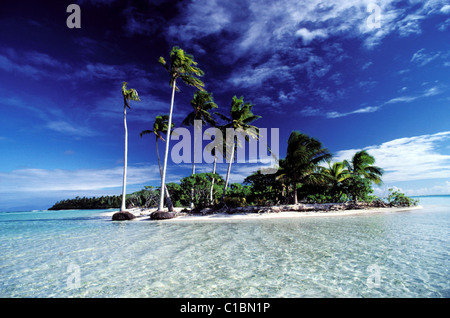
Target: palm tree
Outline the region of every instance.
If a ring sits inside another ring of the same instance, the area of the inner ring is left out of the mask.
[[[380,184],[382,182],[381,177],[384,172],[382,168],[373,165],[375,162],[375,158],[369,154],[366,150],[362,150],[355,153],[350,162],[345,159],[343,163],[347,168],[352,178],[357,179],[362,177],[363,178],[373,182],[376,184]],[[357,198],[356,194],[353,194],[353,199],[357,202]]]
[[[212,156],[214,156],[212,176],[211,182],[211,186],[209,196],[210,204],[213,205],[214,199],[214,188],[215,178],[214,176],[216,172],[217,160],[218,156],[220,155],[224,158],[226,158],[227,150],[227,146],[225,142],[224,144],[222,139],[218,139],[223,142],[211,143],[207,145],[206,146],[205,150],[210,151]],[[221,126],[216,126],[214,127],[215,131],[215,138],[218,138],[218,134],[222,136],[222,137],[226,135],[225,129]]]
[[[379,167],[373,165],[375,162],[375,158],[369,154],[366,150],[362,150],[355,153],[350,162],[346,160],[343,162],[352,176],[360,176],[370,180],[376,184],[381,184],[381,177],[383,174],[383,169]]]
[[[222,126],[223,131],[229,128],[233,128],[234,132],[241,133],[245,133],[245,140],[249,142],[249,136],[253,138],[258,139],[259,133],[259,129],[255,126],[249,125],[254,121],[262,117],[255,115],[252,112],[253,105],[248,102],[244,104],[243,97],[238,99],[236,96],[234,96],[231,103],[231,110],[230,112],[231,118],[219,113],[216,113],[220,118],[226,122],[226,124]],[[231,165],[234,158],[235,149],[238,144],[237,143],[236,135],[234,133],[233,137],[231,150],[231,154],[229,157],[229,162],[225,184],[222,197],[222,201],[223,203],[229,180],[229,178],[231,169]]]
[[[126,118],[126,113],[127,107],[131,109],[129,103],[131,100],[136,101],[140,101],[137,91],[133,88],[129,89],[126,88],[127,82],[123,82],[122,91],[124,102],[124,120],[125,138],[124,161],[123,184],[121,211],[125,211],[126,209],[125,205],[126,197],[125,199],[126,193],[126,186],[127,166],[127,162],[128,142],[128,134]]]
[[[307,135],[293,130],[288,140],[287,154],[284,163],[284,175],[293,183],[294,193],[294,204],[298,204],[297,191],[297,184],[311,183],[318,182],[320,178],[316,172],[318,164],[327,160],[331,159],[331,155],[326,148],[323,147],[320,141]]]
[[[213,194],[215,179],[214,174],[215,176],[216,170],[217,158],[215,148],[213,148],[212,153],[213,157],[214,155],[213,169],[212,174],[213,174],[211,182],[210,193],[210,205],[213,205],[214,199]]]
[[[324,177],[326,182],[331,185],[331,189],[335,200],[339,200],[342,194],[341,187],[342,183],[348,179],[352,177],[348,169],[346,169],[346,165],[342,162],[334,162],[332,165],[329,160],[328,167],[319,166],[319,174]]]
[[[204,83],[196,76],[203,76],[204,72],[196,66],[198,64],[194,60],[192,55],[187,54],[181,49],[175,45],[170,52],[170,63],[166,62],[163,57],[159,57],[159,61],[170,75],[170,84],[172,87],[172,93],[169,117],[168,127],[171,127],[172,121],[173,108],[175,91],[179,90],[176,84],[177,79],[180,79],[187,85],[195,87],[200,90],[203,90]],[[164,205],[164,197],[165,179],[167,167],[167,162],[169,149],[170,133],[169,129],[167,136],[161,185],[161,194],[159,208],[158,210],[162,212]]]
[[[161,141],[166,142],[162,135],[163,134],[167,134],[168,128],[168,121],[169,115],[158,115],[155,119],[153,126],[153,130],[144,130],[140,132],[140,137],[147,134],[155,134],[155,142],[157,158],[161,177],[162,179],[162,170],[159,153],[158,140],[163,140]],[[165,185],[165,196],[167,204],[169,211],[173,211],[173,205],[170,197],[170,193]],[[174,125],[173,123],[171,129],[173,129]]]
[[[195,92],[193,98],[190,103],[193,108],[193,111],[187,115],[187,117],[182,121],[182,125],[187,126],[195,126],[195,121],[198,120],[203,124],[209,124],[215,127],[216,123],[212,116],[209,112],[213,109],[218,107],[216,103],[214,103],[212,93],[208,93],[207,91],[200,91]],[[195,173],[195,161],[196,145],[197,141],[195,131],[194,133],[193,161],[192,174],[193,176]],[[191,190],[191,199],[190,208],[193,208],[194,187]]]
[[[291,182],[291,180],[287,171],[286,159],[280,159],[278,163],[278,171],[277,169],[275,180],[281,182],[282,192],[281,196],[284,198],[287,198],[289,193]],[[288,201],[290,200],[285,200]]]
[[[344,163],[345,162],[335,162],[331,165],[330,161],[329,163],[328,161],[328,167],[320,167],[320,173],[328,179],[335,187],[347,179],[351,176],[349,171]]]

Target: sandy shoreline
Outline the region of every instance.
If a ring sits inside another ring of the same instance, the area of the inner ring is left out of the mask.
[[[420,209],[422,209],[422,206],[415,206],[411,207],[399,207],[377,208],[370,208],[349,210],[327,211],[286,211],[278,212],[248,213],[235,213],[231,214],[227,213],[219,213],[203,215],[181,215],[171,219],[162,220],[158,220],[158,222],[179,222],[190,221],[219,221],[242,220],[282,219],[284,218],[315,217],[345,216],[354,215],[362,215],[380,213],[405,212]],[[146,209],[135,208],[127,210],[132,213],[137,217],[132,221],[149,221],[149,215],[157,209]],[[111,216],[118,211],[112,211],[101,214],[104,216]],[[174,208],[175,212],[179,212],[184,208]]]

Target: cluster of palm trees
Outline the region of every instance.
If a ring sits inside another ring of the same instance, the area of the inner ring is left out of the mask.
[[[320,141],[303,133],[294,130],[289,136],[286,158],[280,160],[280,167],[276,179],[285,185],[290,184],[294,190],[293,192],[294,204],[298,203],[297,191],[298,185],[317,185],[326,186],[335,193],[339,194],[334,198],[337,199],[343,194],[354,201],[358,201],[358,186],[365,182],[380,184],[383,171],[380,167],[374,166],[375,158],[369,154],[366,150],[362,150],[355,153],[350,161],[346,160],[332,163],[332,155],[327,148],[323,147]],[[348,186],[344,190],[345,183]],[[322,166],[327,163],[329,166]]]
[[[239,98],[234,96],[231,103],[231,110],[229,116],[214,112],[224,123],[221,126],[210,112],[218,107],[214,100],[212,93],[205,91],[203,82],[199,78],[205,74],[197,65],[192,55],[185,53],[181,48],[174,46],[170,53],[169,62],[162,57],[159,58],[159,62],[169,74],[172,91],[169,114],[160,115],[156,117],[152,130],[145,130],[140,133],[141,137],[146,134],[155,134],[156,142],[156,152],[160,169],[161,179],[160,198],[158,211],[163,211],[165,198],[170,212],[174,210],[166,184],[166,177],[170,138],[174,125],[172,121],[175,93],[180,90],[177,86],[178,80],[187,85],[197,89],[190,103],[193,109],[181,123],[185,126],[193,126],[197,120],[204,125],[209,125],[223,132],[228,128],[233,128],[246,133],[246,140],[250,136],[258,139],[258,128],[250,124],[260,117],[252,113],[252,104],[248,102],[244,103],[243,97]],[[123,87],[123,94],[125,103],[124,110],[125,140],[125,155],[122,204],[121,211],[125,210],[125,196],[127,161],[127,144],[126,109],[129,105],[129,100],[140,101],[135,89],[127,90],[125,81]],[[221,155],[229,159],[226,183],[223,191],[222,200],[224,199],[230,175],[232,159],[235,153],[235,149],[238,145],[238,137],[234,135],[232,143],[221,149],[214,148],[210,150],[214,157],[213,174],[215,174],[216,168],[217,156]],[[165,142],[165,152],[162,167],[158,147],[158,140]],[[196,140],[194,140],[192,176],[195,174],[195,166]],[[213,178],[211,188],[211,198],[214,184]],[[161,136],[166,134],[166,140]],[[194,188],[191,192],[193,198]],[[190,207],[193,208],[193,202]]]
[[[216,112],[210,113],[219,107],[214,101],[213,95],[204,89],[205,84],[198,78],[205,74],[197,65],[192,55],[185,53],[180,47],[173,47],[168,62],[161,56],[159,62],[169,74],[172,91],[169,114],[158,115],[155,119],[152,130],[145,130],[140,133],[141,137],[147,134],[154,134],[156,142],[156,153],[160,170],[161,182],[159,206],[158,211],[162,212],[166,201],[169,212],[173,211],[173,206],[169,192],[166,186],[166,177],[170,138],[174,127],[172,121],[175,93],[180,90],[177,85],[178,80],[187,85],[197,89],[190,103],[193,109],[181,123],[185,126],[194,126],[198,122],[219,129],[224,136],[227,128],[233,128],[234,132],[244,132],[246,142],[251,138],[259,139],[259,128],[251,124],[261,117],[252,113],[253,104],[244,101],[243,97],[232,97],[230,112],[226,115]],[[298,185],[312,184],[327,182],[333,187],[337,188],[347,180],[361,178],[377,183],[381,182],[382,169],[373,165],[375,159],[365,151],[357,152],[350,161],[330,163],[332,156],[326,148],[316,139],[294,130],[289,137],[286,158],[279,161],[279,168],[276,179],[284,184],[291,184],[294,190],[294,203],[298,203],[297,192]],[[216,171],[217,156],[227,157],[228,167],[222,198],[223,203],[228,186],[232,163],[235,156],[235,149],[240,146],[238,136],[234,135],[232,141],[224,144],[222,150],[216,147],[210,150],[215,159],[213,165],[213,176]],[[130,106],[130,101],[140,101],[136,89],[127,89],[124,81],[122,89],[124,102],[125,154],[124,167],[122,201],[121,211],[125,211],[126,174],[127,168],[127,138],[126,111]],[[158,141],[165,142],[163,165],[159,156]],[[196,140],[194,140],[192,176],[195,172]],[[193,208],[194,189],[191,188],[191,208]],[[211,200],[214,182],[213,177],[210,194]],[[328,161],[330,166],[326,167],[320,165]],[[212,115],[217,115],[222,124],[218,124],[218,119]],[[356,200],[356,193],[351,196]]]

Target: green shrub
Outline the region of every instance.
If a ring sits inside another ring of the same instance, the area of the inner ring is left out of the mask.
[[[225,197],[224,200],[225,204],[229,207],[243,207],[247,205],[246,200],[245,198],[241,197]]]
[[[409,197],[397,190],[395,191],[391,188],[390,187],[389,192],[390,192],[387,199],[389,205],[394,206],[403,206],[407,207],[416,206],[420,200],[416,200]]]

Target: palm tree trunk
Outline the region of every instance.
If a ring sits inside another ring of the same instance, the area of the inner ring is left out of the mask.
[[[168,125],[167,139],[166,142],[165,153],[163,171],[161,181],[161,193],[159,207],[158,211],[163,211],[164,205],[165,179],[167,167],[167,163],[169,148],[169,144],[171,132],[172,118],[174,99],[176,84],[176,79],[174,79],[173,84],[172,94]]]
[[[298,204],[297,188],[297,183],[294,183],[293,186],[294,190],[293,188],[294,192],[294,204]]]
[[[224,199],[227,188],[229,182],[229,178],[231,169],[231,165],[233,161],[234,157],[235,144],[234,137],[233,135],[233,145],[231,153],[231,156],[227,172],[226,180],[223,192],[221,201],[224,202]]]
[[[210,204],[213,205],[213,189],[215,181],[214,175],[216,170],[216,165],[217,159],[215,156],[213,166],[213,175],[211,183],[210,194]]]
[[[165,187],[165,196],[167,205],[170,212],[173,212],[173,204],[171,200],[170,194],[168,190],[166,185],[164,185]],[[156,143],[155,141],[156,146],[156,150],[159,167],[160,173],[161,178],[162,176],[162,170],[160,161],[158,143],[158,138],[160,137],[156,137]]]
[[[196,141],[195,124],[194,127],[194,138],[193,155],[193,160],[192,177],[195,173],[195,159]],[[191,211],[194,207],[194,187],[192,187],[191,190],[190,207]]]
[[[126,209],[126,205],[125,207],[126,201],[126,187],[127,167],[127,149],[128,147],[127,142],[128,136],[126,118],[126,106],[124,106],[124,120],[125,138],[124,157],[124,162],[123,181],[122,200],[121,207],[121,211],[125,211]]]

